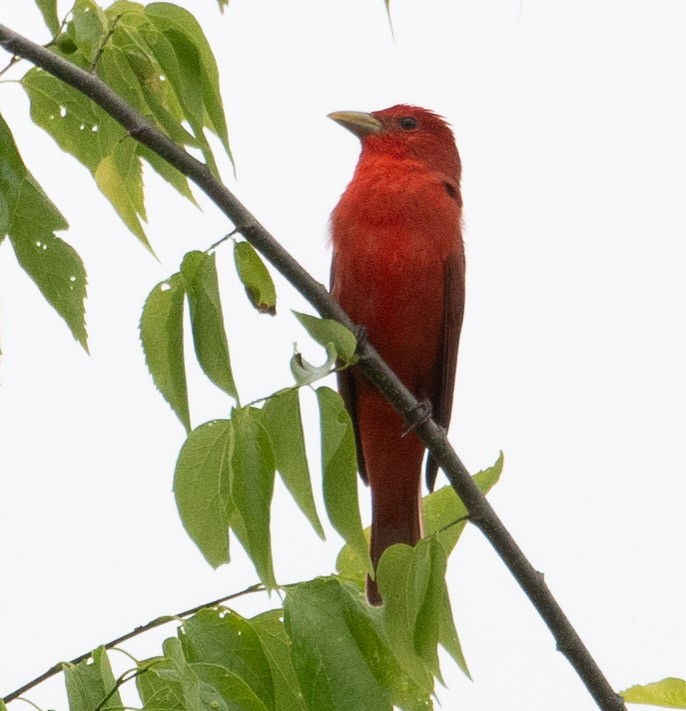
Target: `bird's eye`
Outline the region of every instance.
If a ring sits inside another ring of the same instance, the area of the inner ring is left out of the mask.
[[[417,119],[411,116],[406,116],[399,119],[399,123],[402,129],[408,131],[415,129],[417,127],[418,123]]]

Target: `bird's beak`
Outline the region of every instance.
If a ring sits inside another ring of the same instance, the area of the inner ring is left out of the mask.
[[[338,123],[361,139],[366,136],[379,132],[382,128],[382,123],[377,119],[368,113],[348,111],[341,111],[328,114],[328,117]]]

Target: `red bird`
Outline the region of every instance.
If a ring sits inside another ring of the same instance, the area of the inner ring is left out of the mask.
[[[369,341],[418,400],[430,403],[434,420],[446,429],[450,420],[459,337],[463,318],[465,262],[461,228],[462,201],[460,189],[461,163],[451,129],[442,118],[427,110],[406,104],[371,113],[335,112],[328,116],[361,139],[362,149],[354,176],[333,212],[331,220],[333,251],[331,275],[331,293],[354,322],[364,327]],[[360,475],[371,486],[372,506],[371,558],[375,569],[385,549],[395,543],[415,544],[422,538],[421,473],[425,447],[382,396],[355,366],[339,374],[339,389],[354,424]],[[427,486],[432,490],[437,474],[437,464],[429,455],[426,466]],[[371,604],[382,604],[375,581],[367,578],[367,598]]]

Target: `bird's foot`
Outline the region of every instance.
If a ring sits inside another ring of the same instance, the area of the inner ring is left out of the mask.
[[[405,412],[405,419],[409,424],[403,435],[404,436],[415,430],[426,422],[432,418],[432,407],[431,403],[427,398],[418,403],[415,407]]]

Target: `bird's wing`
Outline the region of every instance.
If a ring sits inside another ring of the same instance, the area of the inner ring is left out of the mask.
[[[448,429],[451,415],[459,339],[463,320],[465,293],[465,264],[463,250],[456,250],[445,262],[443,271],[444,287],[443,314],[443,328],[442,341],[436,366],[436,377],[434,381],[434,390],[430,397],[433,420],[443,428]],[[427,487],[431,492],[434,487],[438,470],[438,464],[429,453],[425,472]]]

